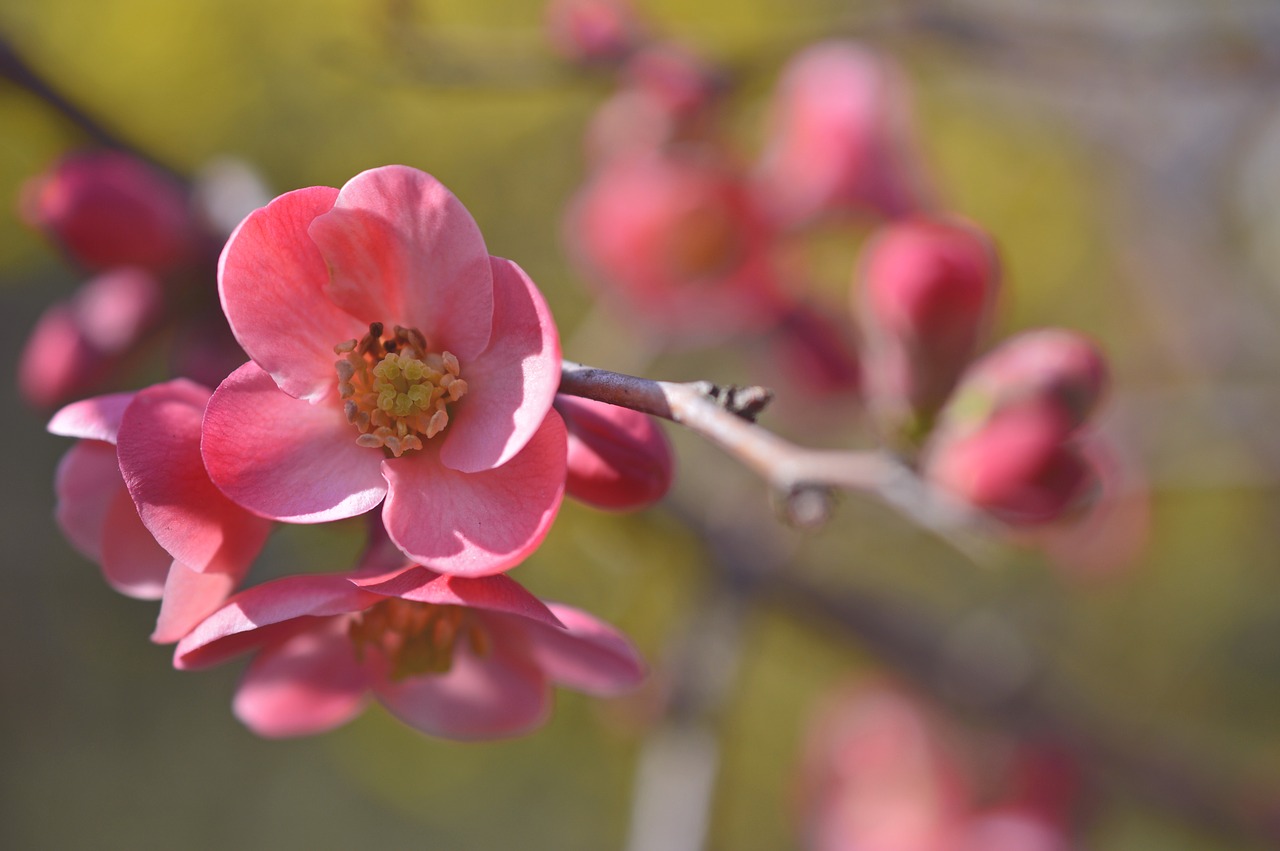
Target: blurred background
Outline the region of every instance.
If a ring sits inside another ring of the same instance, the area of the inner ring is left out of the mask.
[[[724,119],[745,157],[760,149],[767,98],[787,57],[818,38],[853,37],[902,63],[915,103],[919,149],[947,207],[985,226],[1000,242],[1008,283],[996,335],[1048,324],[1076,328],[1096,337],[1111,358],[1116,382],[1102,424],[1149,485],[1146,545],[1093,569],[1062,567],[1033,547],[1006,547],[976,562],[872,499],[845,495],[822,530],[789,529],[759,482],[702,440],[669,427],[679,460],[674,492],[654,510],[618,517],[567,502],[544,548],[514,575],[536,593],[586,608],[628,631],[654,666],[654,684],[637,697],[605,703],[563,693],[549,727],[520,741],[462,745],[425,739],[374,709],[345,729],[315,739],[271,743],[249,735],[228,711],[237,671],[173,672],[168,648],[148,644],[155,606],[116,596],[53,526],[52,472],[69,442],[44,434],[46,415],[25,405],[6,371],[4,593],[1,597],[0,844],[8,848],[380,847],[606,849],[627,844],[641,758],[673,773],[713,769],[707,848],[802,848],[796,803],[801,744],[812,715],[833,687],[895,672],[947,707],[980,776],[1021,736],[1064,743],[1083,765],[1086,791],[1075,826],[1079,848],[1169,851],[1276,847],[1280,792],[1280,436],[1280,316],[1280,9],[1266,2],[830,2],[826,0],[647,1],[636,4],[648,25],[720,65],[731,82]],[[39,77],[112,135],[184,177],[230,157],[253,168],[271,194],[306,185],[338,185],[370,166],[402,162],[436,174],[478,219],[492,253],[516,259],[548,295],[569,359],[658,378],[770,382],[752,345],[661,351],[596,305],[565,253],[561,215],[584,178],[583,128],[612,88],[611,78],[569,65],[547,46],[541,4],[495,0],[320,0],[316,2],[0,0],[0,40]],[[73,293],[84,278],[17,215],[20,186],[66,151],[94,140],[12,76],[0,82],[0,316],[5,362],[13,365],[42,308]],[[361,546],[358,525],[279,531],[262,559],[266,572],[344,568]],[[866,226],[814,231],[804,244],[810,292],[843,307]],[[865,445],[855,406],[788,407],[784,398],[761,422],[806,444]],[[673,724],[697,733],[672,758],[652,746]],[[124,389],[163,377],[163,367],[145,362],[116,381]],[[742,589],[754,570],[784,571],[788,584]]]

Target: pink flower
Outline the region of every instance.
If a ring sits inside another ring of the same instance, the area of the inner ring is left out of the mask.
[[[636,686],[644,676],[643,665],[630,643],[611,627],[574,608],[541,602],[506,576],[469,578],[438,575],[423,567],[411,565],[376,577],[365,574],[293,576],[260,585],[238,594],[177,645],[175,666],[190,669],[216,664],[245,651],[257,651],[237,691],[233,707],[238,718],[260,736],[281,737],[315,734],[345,723],[361,712],[370,693],[406,724],[428,734],[456,739],[482,739],[523,734],[544,723],[550,709],[550,684],[555,683],[594,695],[610,696]]]
[[[158,323],[164,311],[164,297],[161,285],[150,273],[135,267],[122,267],[101,274],[84,284],[70,300],[54,304],[43,313],[25,344],[19,361],[18,380],[23,397],[34,406],[48,408],[92,391],[133,352]]]
[[[992,239],[977,228],[961,221],[920,217],[896,223],[879,231],[868,245],[858,266],[856,296],[868,343],[867,371],[872,401],[878,413],[891,429],[924,432],[979,346],[988,327],[999,287],[999,269]]]
[[[599,288],[625,314],[646,324],[656,335],[696,342],[760,327],[777,316],[781,302],[772,255],[772,232],[749,196],[740,176],[712,156],[686,152],[679,155],[654,153],[615,158],[604,164],[573,202],[564,230],[575,258]]]
[[[774,100],[768,145],[762,156],[759,175],[762,192],[784,225],[799,226],[814,218],[835,212],[875,212],[889,216],[901,215],[921,208],[926,192],[920,166],[917,161],[907,89],[900,70],[887,59],[853,42],[830,41],[811,46],[792,59],[782,74]]]
[[[175,641],[223,602],[244,577],[270,531],[271,523],[237,507],[216,489],[206,475],[200,452],[201,418],[211,391],[180,378],[133,393],[103,396],[74,403],[57,412],[48,426],[52,433],[81,439],[61,461],[55,480],[58,503],[55,517],[72,545],[100,565],[109,584],[123,594],[143,599],[163,599],[153,640],[163,643]]]
[[[568,437],[567,493],[574,498],[600,509],[621,511],[634,510],[648,506],[662,498],[671,486],[673,470],[672,449],[663,431],[651,417],[632,410],[587,399],[557,394],[555,406],[565,423]]]
[[[45,174],[30,181],[24,188],[21,207],[25,221],[54,237],[77,262],[95,271],[126,265],[141,267],[161,275],[196,257],[203,241],[182,186],[159,170],[130,155],[116,150],[84,151],[66,156]]]
[[[489,256],[477,225],[458,200],[432,176],[408,167],[391,166],[365,171],[339,189],[313,187],[288,193],[250,215],[233,234],[221,257],[219,280],[223,307],[237,339],[252,359],[222,382],[211,398],[204,423],[203,454],[211,479],[235,502],[266,517],[310,524],[361,514],[382,503],[388,534],[409,557],[442,572],[481,576],[510,568],[533,550],[545,535],[562,501],[565,473],[564,425],[550,407],[559,381],[560,351],[554,322],[537,287],[514,262]]]

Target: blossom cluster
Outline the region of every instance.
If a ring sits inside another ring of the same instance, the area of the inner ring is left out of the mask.
[[[858,42],[831,39],[805,48],[785,63],[769,101],[761,148],[753,155],[742,154],[723,112],[730,78],[688,49],[653,35],[624,2],[553,3],[548,23],[554,43],[573,61],[615,74],[618,90],[596,111],[587,129],[588,178],[569,205],[564,227],[569,254],[604,301],[662,346],[689,348],[734,340],[764,353],[761,382],[777,388],[781,405],[822,409],[845,399],[859,402],[882,446],[900,457],[937,491],[1018,530],[1030,527],[1072,568],[1100,571],[1118,567],[1142,535],[1142,512],[1119,507],[1136,485],[1126,477],[1116,449],[1092,425],[1108,384],[1106,360],[1087,337],[1060,328],[1024,331],[985,354],[1003,286],[997,242],[978,225],[944,209],[917,142],[907,76],[891,59]],[[850,243],[870,228],[851,276],[849,306],[825,304],[799,256],[812,233],[846,233]],[[1101,536],[1117,546],[1109,559],[1087,543]],[[1064,531],[1085,519],[1090,523],[1087,536]]]
[[[621,509],[646,505],[663,496],[671,474],[671,452],[660,430],[639,413],[583,400],[556,400],[561,364],[557,329],[539,289],[517,264],[489,254],[474,218],[438,180],[414,168],[393,166],[364,171],[341,188],[315,187],[289,192],[250,214],[232,233],[217,264],[218,292],[229,329],[249,359],[211,388],[185,378],[72,403],[54,414],[49,430],[78,440],[57,470],[58,521],[74,546],[99,563],[108,582],[123,594],[162,601],[154,641],[176,644],[175,665],[197,669],[249,651],[255,654],[235,697],[235,714],[253,730],[271,737],[322,731],[353,718],[371,694],[408,724],[437,736],[476,738],[521,734],[546,719],[551,683],[608,696],[638,685],[645,669],[635,649],[618,631],[581,610],[537,599],[504,574],[536,549],[553,522],[566,490],[599,507]],[[251,568],[275,524],[331,522],[360,515],[370,516],[368,544],[359,564],[340,574],[301,573],[246,587]],[[99,232],[72,212],[63,224],[68,247],[89,249],[76,234]],[[155,187],[134,183],[145,198]]]

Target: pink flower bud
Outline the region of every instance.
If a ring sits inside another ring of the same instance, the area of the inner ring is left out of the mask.
[[[21,208],[24,219],[59,242],[72,258],[89,269],[101,270],[116,266],[133,265],[162,274],[189,260],[198,247],[199,237],[183,188],[173,179],[136,158],[122,152],[104,150],[75,153],[64,158],[48,172],[28,182],[23,191]]]
[[[1060,412],[1064,428],[1069,431],[1082,425],[1098,406],[1108,383],[1106,359],[1086,337],[1065,329],[1049,328],[1024,333],[1012,338],[974,364],[966,374],[955,398],[949,403],[944,416],[944,426],[952,431],[977,428],[997,414],[1014,407],[1052,406]]]
[[[641,38],[641,27],[630,4],[619,0],[553,0],[546,9],[546,32],[552,47],[562,56],[571,61],[586,64],[602,64],[619,61],[632,51]]]
[[[768,144],[761,160],[759,175],[762,188],[783,223],[794,227],[821,215],[837,212],[874,212],[891,217],[920,209],[926,192],[914,145],[911,112],[907,89],[900,70],[886,58],[853,42],[829,41],[809,47],[793,58],[783,72],[773,102]]]
[[[49,408],[92,392],[137,346],[155,326],[164,311],[163,289],[151,274],[137,268],[120,268],[91,279],[68,301],[54,304],[41,316],[26,343],[19,361],[18,382],[24,398],[35,407]]]
[[[857,275],[860,312],[869,347],[867,371],[873,401],[881,416],[895,429],[907,423],[923,431],[947,398],[986,331],[999,287],[998,260],[991,239],[974,226],[955,220],[917,218],[887,227],[875,236],[864,253]]]
[[[651,417],[629,409],[577,397],[557,395],[554,406],[564,420],[568,435],[568,465],[566,489],[570,496],[600,509],[622,511],[643,508],[661,499],[669,489],[673,473],[673,460],[670,445],[664,433]]]
[[[679,156],[654,154],[614,158],[601,168],[572,204],[564,228],[572,253],[592,280],[631,319],[642,321],[657,335],[699,341],[762,327],[777,316],[780,303],[772,254],[772,233],[750,198],[740,177],[715,157],[687,151]]]
[[[1065,442],[1066,425],[1062,412],[1052,404],[1008,409],[975,431],[959,435],[944,433],[928,449],[923,467],[926,478],[952,495],[1010,524],[1032,524],[1050,522],[1079,507],[1092,490],[1096,479],[1093,468],[1073,445]]]

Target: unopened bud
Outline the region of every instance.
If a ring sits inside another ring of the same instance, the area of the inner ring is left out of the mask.
[[[1063,441],[1063,416],[1050,405],[1006,410],[973,432],[960,435],[946,434],[928,449],[923,468],[927,479],[950,494],[1010,524],[1026,525],[1050,522],[1081,506],[1093,491],[1096,478],[1094,470],[1075,445]]]
[[[56,240],[79,264],[97,271],[128,264],[162,274],[191,259],[199,244],[198,232],[183,188],[176,181],[141,160],[121,152],[104,150],[76,153],[64,158],[45,174],[30,180],[23,189],[21,208],[24,219]]]
[[[925,432],[948,397],[969,360],[973,357],[987,328],[999,288],[998,261],[992,240],[977,228],[959,220],[918,218],[886,227],[872,239],[858,269],[857,298],[868,347],[867,374],[872,403],[889,430]]]
[[[596,508],[619,511],[633,510],[645,507],[662,498],[670,487],[673,471],[673,459],[670,445],[662,429],[647,415],[628,409],[582,398],[556,395],[555,407],[564,419],[568,437],[568,469],[566,490],[569,495]]]
[[[1061,423],[1064,437],[1085,423],[1098,406],[1108,384],[1108,372],[1105,358],[1087,337],[1065,329],[1050,328],[1027,332],[1012,338],[974,364],[965,374],[958,389],[944,412],[940,428],[952,433],[971,432],[1007,410],[1045,407],[1052,408]]]

